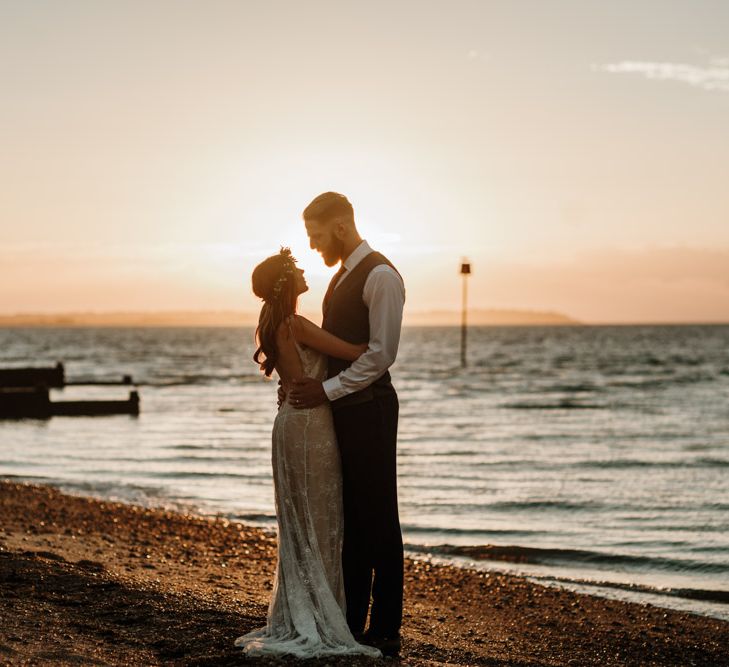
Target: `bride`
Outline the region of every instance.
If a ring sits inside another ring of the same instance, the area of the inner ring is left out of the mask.
[[[377,649],[359,644],[347,626],[341,560],[343,530],[342,485],[340,463],[330,406],[326,404],[310,409],[295,409],[285,401],[275,418],[272,437],[272,458],[278,533],[278,559],[274,584],[265,627],[238,638],[235,643],[251,655],[273,655],[288,654],[303,658],[348,654],[381,655]],[[280,253],[265,260],[254,269],[252,276],[253,293],[264,300],[256,333],[258,347],[253,358],[268,377],[275,369],[286,391],[293,380],[308,377],[325,379],[328,356],[354,361],[368,346],[350,344],[326,332],[296,313],[297,297],[308,289],[303,270],[298,268],[288,248],[282,248]]]

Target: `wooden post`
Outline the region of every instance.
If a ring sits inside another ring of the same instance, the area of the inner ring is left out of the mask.
[[[467,353],[467,279],[471,272],[471,266],[469,262],[464,259],[461,264],[460,272],[462,276],[462,303],[461,326],[461,366],[465,368],[467,364],[466,351]]]

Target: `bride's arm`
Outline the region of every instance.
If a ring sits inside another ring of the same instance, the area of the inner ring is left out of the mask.
[[[297,315],[292,318],[292,331],[297,341],[326,355],[350,361],[354,361],[366,351],[368,344],[351,344],[322,329],[304,317]]]

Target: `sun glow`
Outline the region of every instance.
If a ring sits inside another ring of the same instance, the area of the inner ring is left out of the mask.
[[[395,263],[406,278],[409,310],[459,309],[458,260],[465,254],[473,261],[472,302],[473,307],[556,310],[586,321],[709,321],[729,319],[729,287],[725,280],[729,238],[725,175],[728,169],[726,106],[726,46],[714,39],[727,11],[716,5],[692,12],[692,37],[705,42],[690,63],[681,47],[686,36],[682,20],[671,21],[672,39],[658,42],[651,8],[624,14],[603,3],[579,31],[574,30],[572,4],[558,1],[536,11],[549,27],[525,31],[523,12],[507,3],[468,3],[457,11],[431,8],[413,12],[407,5],[361,10],[356,3],[339,3],[336,13],[318,3],[284,12],[269,3],[219,3],[213,12],[207,6],[171,4],[163,22],[156,21],[158,3],[107,3],[90,12],[86,3],[69,0],[57,11],[39,12],[32,3],[12,2],[0,10],[1,138],[0,307],[5,313],[80,310],[254,308],[249,275],[257,262],[289,245],[312,285],[304,301],[317,304],[333,272],[309,246],[300,214],[312,198],[329,189],[344,193],[352,202],[360,234]],[[620,269],[639,247],[652,273],[644,278]],[[324,24],[333,26],[325,48],[310,39]],[[664,64],[636,59],[645,50],[663,54]],[[678,260],[663,264],[665,244],[675,246]]]

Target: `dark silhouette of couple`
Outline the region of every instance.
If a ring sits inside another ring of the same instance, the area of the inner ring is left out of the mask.
[[[253,292],[263,300],[256,337],[258,347],[254,359],[268,377],[275,370],[280,378],[279,409],[272,431],[272,462],[279,536],[276,576],[265,628],[241,636],[235,643],[251,655],[288,654],[304,658],[339,654],[392,655],[399,653],[403,592],[403,546],[398,514],[396,480],[396,447],[398,401],[388,370],[396,358],[406,291],[400,274],[386,257],[371,249],[357,231],[352,206],[345,196],[330,191],[315,198],[302,213],[311,249],[319,252],[328,267],[341,263],[325,294],[321,328],[296,313],[297,297],[308,289],[303,273],[286,247],[257,266],[252,275]]]

